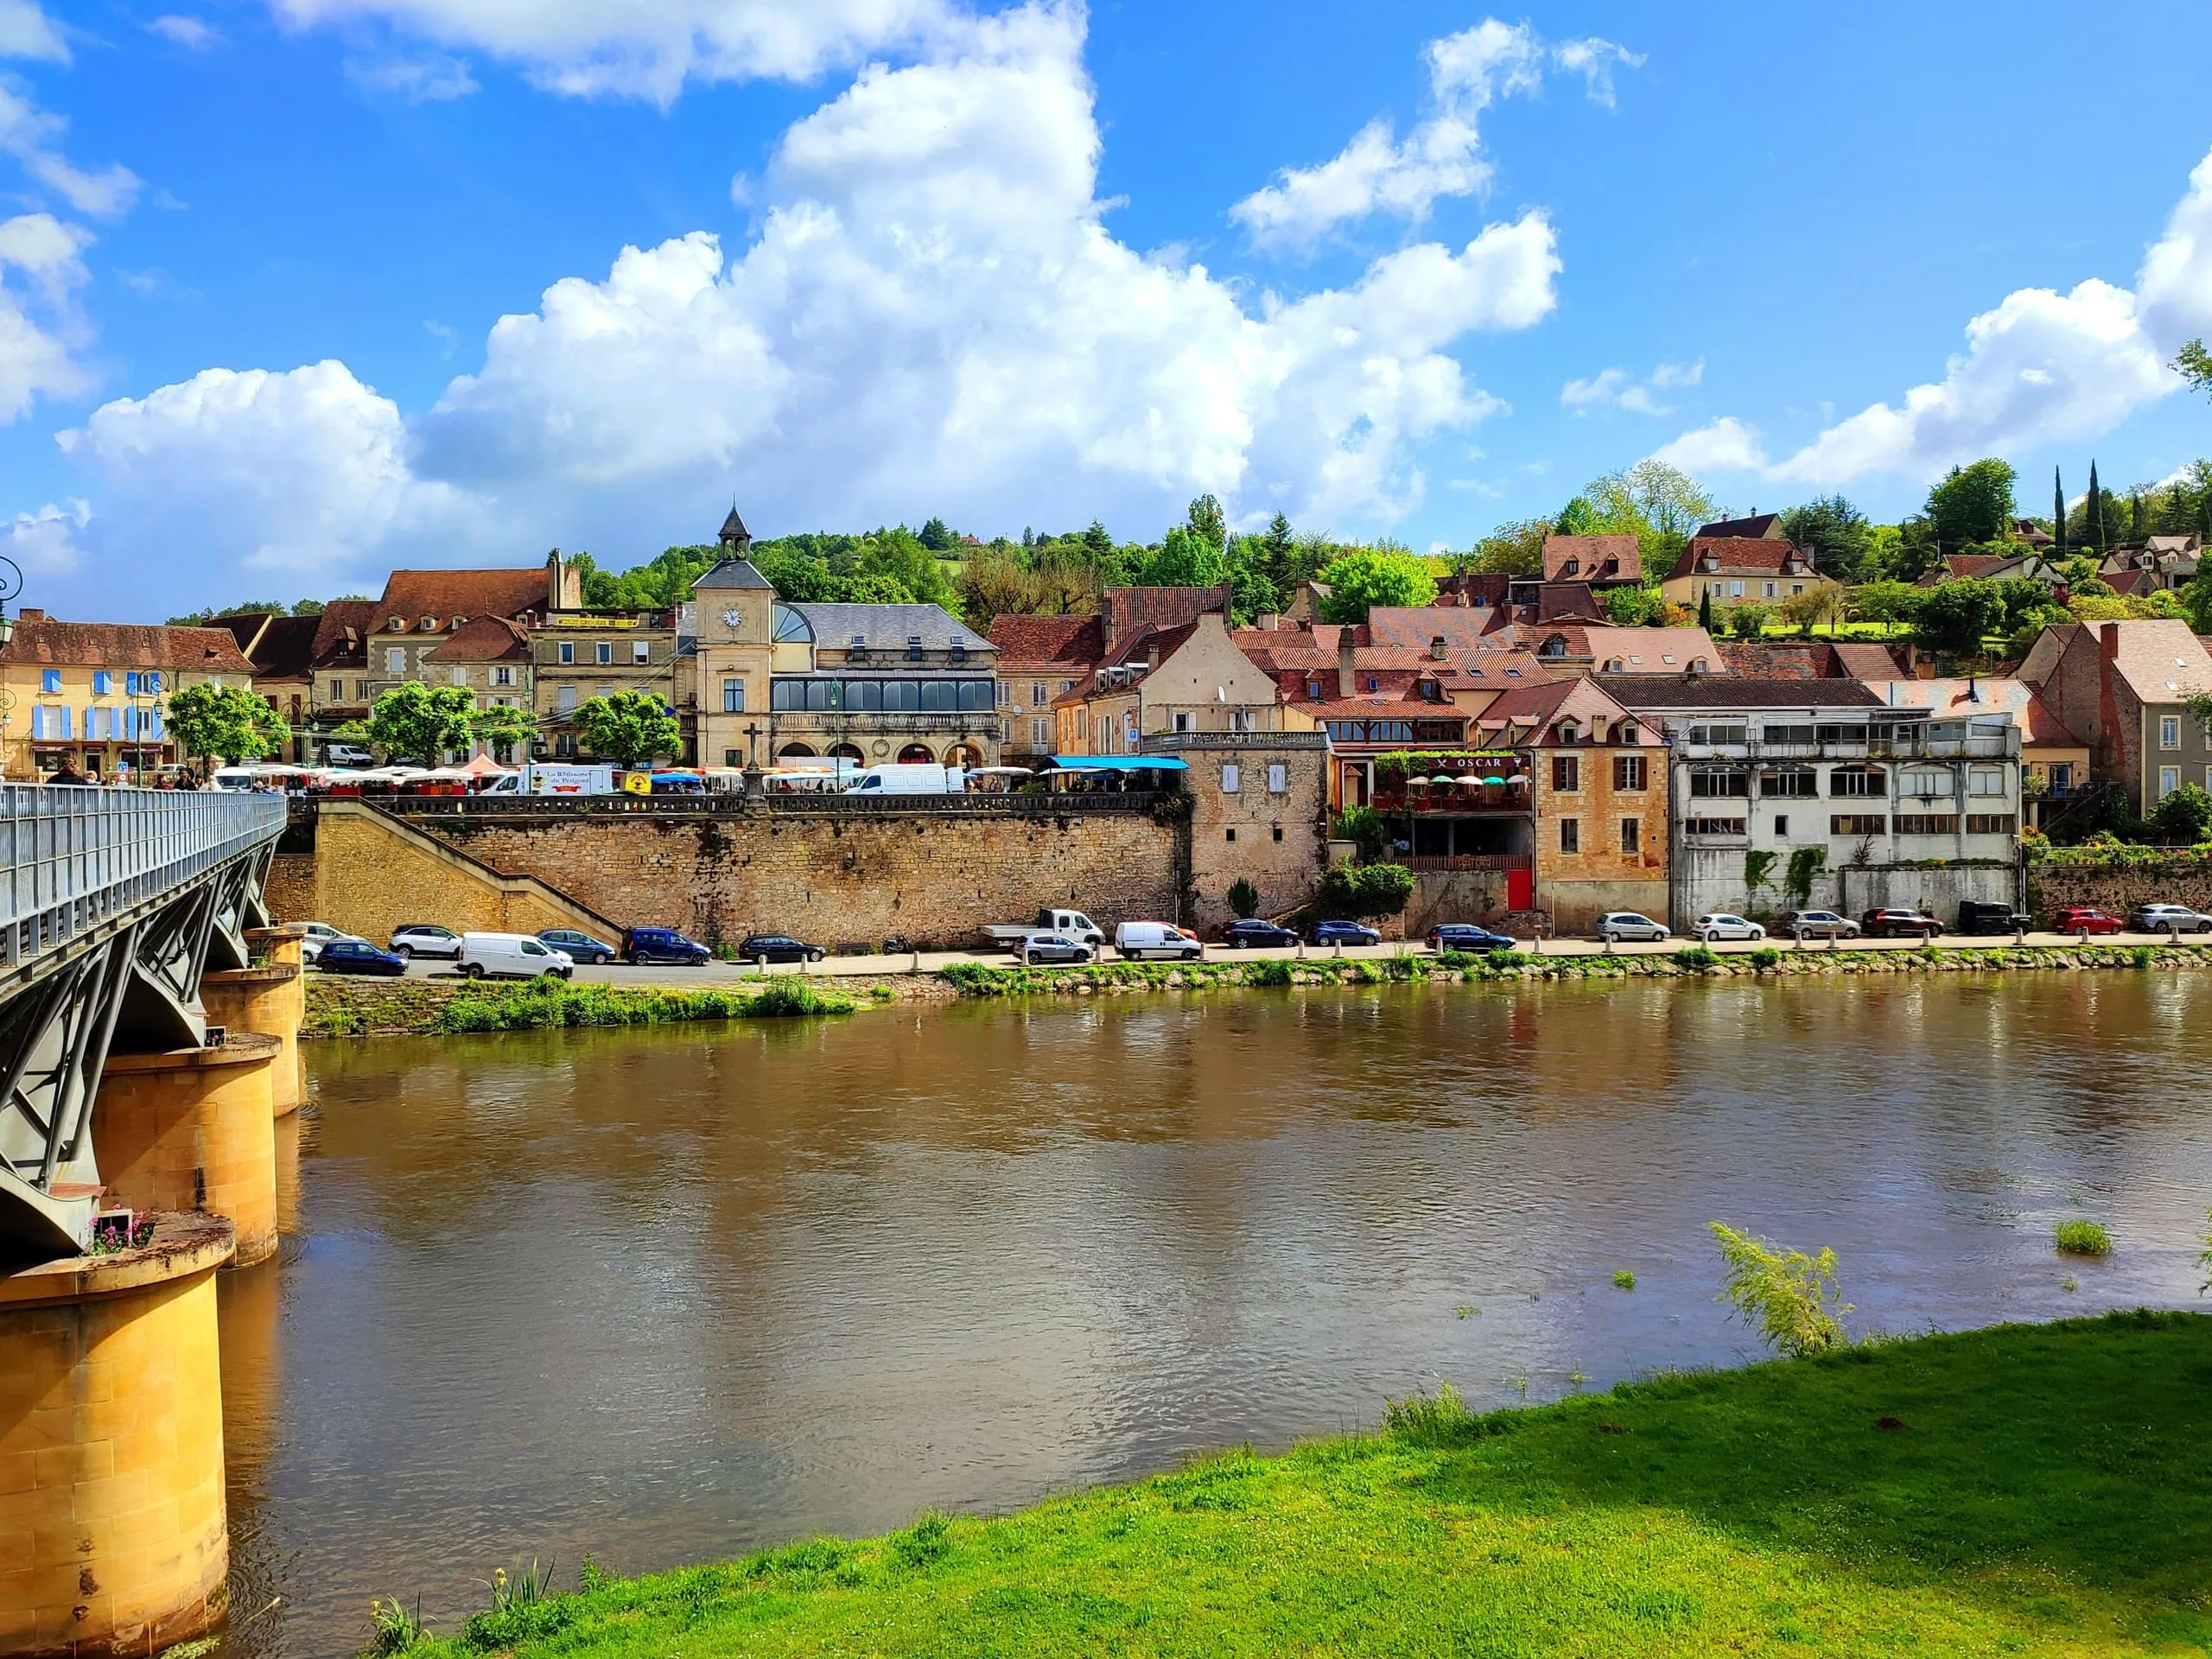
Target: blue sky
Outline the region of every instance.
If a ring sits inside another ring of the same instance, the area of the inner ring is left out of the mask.
[[[712,531],[734,491],[758,534],[944,516],[981,534],[1105,521],[1119,536],[1153,538],[1203,489],[1253,523],[1281,506],[1301,526],[1463,546],[1501,520],[1554,510],[1585,478],[1656,453],[1686,465],[1738,510],[1841,490],[1884,518],[1911,508],[1948,464],[1992,452],[2015,461],[2037,507],[2057,462],[2078,492],[2093,454],[2107,485],[2151,481],[2212,450],[2212,410],[2161,367],[2178,341],[2211,327],[2212,114],[2158,69],[2201,58],[2212,25],[2202,4],[1798,7],[1237,5],[966,8],[955,0],[272,0],[55,6],[0,0],[0,543],[28,571],[27,601],[66,615],[137,619],[223,599],[372,589],[392,564],[527,562],[556,543],[622,565]]]

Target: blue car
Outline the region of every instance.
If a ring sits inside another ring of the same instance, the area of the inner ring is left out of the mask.
[[[1314,926],[1310,941],[1316,945],[1338,944],[1354,945],[1372,945],[1380,944],[1382,937],[1377,930],[1350,920],[1322,920]]]
[[[316,966],[325,973],[354,974],[389,976],[404,976],[408,958],[365,941],[340,939],[324,944],[316,959]]]
[[[615,959],[616,948],[578,930],[556,928],[541,931],[537,936],[540,941],[569,955],[573,962],[582,965],[602,965]]]
[[[704,945],[672,929],[652,927],[630,928],[625,938],[622,953],[626,961],[634,964],[663,963],[693,965],[710,960],[713,953]]]
[[[1520,942],[1510,936],[1494,932],[1475,925],[1445,923],[1433,926],[1427,936],[1427,944],[1437,952],[1453,951],[1484,953],[1495,950],[1518,950]]]

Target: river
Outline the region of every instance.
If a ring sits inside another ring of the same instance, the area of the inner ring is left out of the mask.
[[[236,1656],[326,1659],[359,1646],[371,1597],[399,1594],[445,1630],[481,1604],[493,1567],[538,1557],[569,1581],[583,1554],[626,1573],[728,1555],[815,1531],[868,1532],[905,1523],[925,1507],[983,1511],[1167,1466],[1191,1452],[1373,1424],[1386,1398],[1448,1378],[1477,1404],[1542,1399],[1660,1367],[1734,1363],[1754,1348],[1719,1304],[1710,1218],[1838,1255],[1853,1327],[1905,1331],[2197,1300],[2196,1252],[2212,1189],[2212,974],[2044,974],[1289,991],[883,1007],[839,1020],[312,1045],[310,1105],[281,1136],[287,1243],[278,1261],[222,1281]],[[2117,1246],[2103,1262],[2055,1255],[2051,1225],[2071,1216],[2105,1221]]]

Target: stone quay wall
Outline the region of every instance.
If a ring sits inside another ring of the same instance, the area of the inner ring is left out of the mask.
[[[2071,906],[2090,906],[2124,918],[2138,905],[2152,902],[2181,904],[2202,912],[2212,912],[2212,861],[2183,855],[2138,863],[2115,864],[2030,863],[2027,867],[2028,907],[2041,919],[2047,919],[2055,910]]]

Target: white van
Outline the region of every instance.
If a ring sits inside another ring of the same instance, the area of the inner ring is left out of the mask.
[[[920,764],[894,764],[872,767],[861,772],[848,787],[847,793],[862,794],[949,795],[964,793],[964,772],[963,768]]]
[[[1195,937],[1166,923],[1132,920],[1118,925],[1114,940],[1118,956],[1128,961],[1153,957],[1197,961],[1203,957],[1203,944]]]
[[[566,980],[573,976],[574,961],[566,952],[550,947],[533,936],[520,934],[471,931],[463,933],[458,959],[460,972],[472,979],[506,976],[534,978],[550,975]]]

